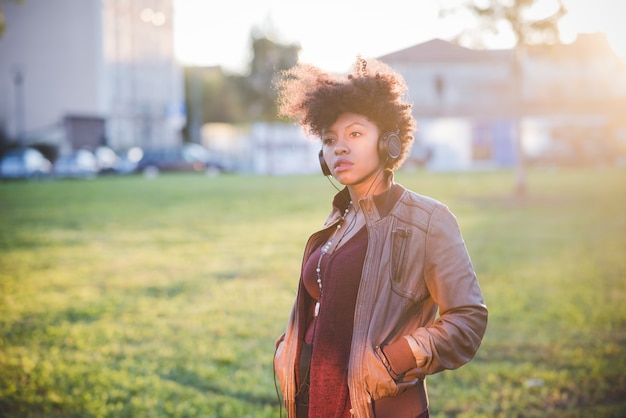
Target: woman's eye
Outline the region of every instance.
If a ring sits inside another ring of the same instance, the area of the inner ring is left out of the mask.
[[[355,138],[361,136],[361,133],[356,131],[350,133],[350,137]]]
[[[324,137],[322,141],[324,145],[327,145],[333,142],[334,138],[330,137]]]

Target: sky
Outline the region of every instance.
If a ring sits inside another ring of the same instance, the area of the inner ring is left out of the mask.
[[[458,4],[460,0],[388,0],[372,2],[365,0],[231,0],[224,1],[208,0],[174,0],[174,46],[178,60],[185,65],[221,66],[227,71],[244,73],[250,58],[250,33],[253,28],[261,29],[261,33],[280,43],[299,43],[302,49],[300,61],[315,65],[325,70],[341,72],[348,70],[356,56],[377,57],[437,38],[449,40],[467,26],[472,17],[461,13],[451,17],[440,17],[439,8]],[[569,12],[560,22],[561,40],[566,43],[572,42],[578,33],[604,32],[616,54],[626,58],[626,26],[622,18],[626,13],[626,0],[562,0]],[[513,46],[513,38],[502,35],[488,38],[488,48],[509,48]],[[538,17],[549,13],[556,5],[556,0],[540,0],[534,11]]]

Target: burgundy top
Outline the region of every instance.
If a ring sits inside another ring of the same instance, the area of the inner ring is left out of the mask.
[[[318,318],[313,323],[311,332],[313,349],[312,353],[310,377],[309,418],[350,417],[350,401],[347,376],[352,337],[355,306],[367,247],[367,231],[365,227],[332,253],[327,254],[322,258],[321,267],[322,291],[321,304]],[[303,283],[312,298],[316,301],[319,296],[316,271],[321,249],[321,246],[313,252],[305,264],[303,275]]]

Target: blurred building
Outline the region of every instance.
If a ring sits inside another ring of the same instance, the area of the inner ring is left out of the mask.
[[[569,164],[594,163],[613,163],[618,156],[626,157],[626,121],[624,117],[626,106],[626,61],[614,54],[603,34],[585,34],[570,44],[529,47],[516,60],[514,50],[472,50],[437,39],[380,57],[405,77],[419,126],[412,161],[440,170],[512,166],[518,158],[517,135],[521,135],[521,150],[528,160]]]
[[[471,50],[443,40],[435,39],[378,58],[404,76],[418,127],[411,156],[405,164],[405,168],[418,167],[441,171],[509,168],[517,164],[521,151],[528,163],[556,165],[626,164],[626,63],[611,50],[605,37],[600,34],[581,35],[571,44],[529,47],[516,58],[514,50]],[[203,129],[199,142],[221,155],[226,155],[240,171],[264,174],[319,173],[317,154],[320,143],[289,125],[256,123],[248,130],[229,129],[227,133],[222,126]],[[191,115],[190,123],[201,118]],[[217,71],[213,68],[197,71]]]
[[[23,144],[47,143],[70,148],[92,148],[103,143],[119,151],[135,146],[150,147],[178,144],[181,140],[180,132],[184,122],[182,73],[175,59],[173,45],[173,0],[29,0],[23,3],[4,2],[3,7],[7,24],[6,32],[0,41],[0,128],[8,138],[18,140]]]

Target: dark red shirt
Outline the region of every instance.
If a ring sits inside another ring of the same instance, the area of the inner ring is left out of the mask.
[[[323,256],[321,266],[322,293],[319,315],[315,322],[312,343],[313,349],[312,354],[310,376],[309,417],[331,418],[350,417],[350,402],[347,376],[352,337],[355,306],[367,247],[367,230],[363,227],[359,232],[332,253]],[[321,249],[317,248],[305,263],[303,278],[304,286],[315,301],[319,296],[316,271]]]

